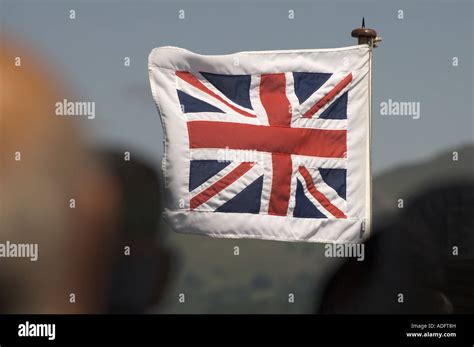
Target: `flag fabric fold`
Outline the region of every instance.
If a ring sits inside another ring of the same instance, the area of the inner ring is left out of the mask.
[[[244,52],[227,55],[201,55],[176,47],[153,48],[148,63],[152,94],[160,114],[164,132],[164,153],[162,165],[165,190],[164,218],[175,231],[229,238],[254,238],[287,241],[335,242],[340,243],[359,242],[368,235],[371,212],[370,195],[370,70],[370,48],[366,45],[332,49]]]

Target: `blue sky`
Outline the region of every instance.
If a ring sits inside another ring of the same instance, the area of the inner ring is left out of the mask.
[[[383,44],[375,51],[373,95],[373,167],[375,173],[406,163],[426,159],[440,151],[454,148],[473,142],[473,1],[251,1],[64,1],[0,0],[2,31],[13,34],[34,47],[51,62],[65,82],[72,88],[77,99],[96,102],[96,120],[85,121],[91,141],[131,150],[149,159],[158,167],[162,156],[162,135],[161,124],[149,90],[147,58],[152,48],[165,45],[179,46],[203,54],[223,54],[246,50],[341,47],[356,44],[349,32],[359,25],[364,15],[368,26],[375,28],[383,38]],[[421,118],[415,121],[409,117],[380,116],[379,103],[388,100],[421,102]],[[123,67],[123,58],[131,57],[131,67]],[[186,20],[177,19],[180,8],[185,10]],[[70,9],[76,10],[76,20],[68,19]],[[452,67],[453,56],[459,57],[459,67]],[[295,10],[295,19],[288,20],[289,9]],[[399,8],[404,11],[404,19],[397,18]]]

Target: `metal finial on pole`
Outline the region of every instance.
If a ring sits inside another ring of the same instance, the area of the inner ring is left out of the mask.
[[[355,29],[351,32],[351,36],[357,38],[358,40],[358,44],[368,44],[373,47],[377,47],[377,43],[381,42],[381,38],[377,36],[377,32],[373,29],[365,27],[365,19],[363,16],[362,21],[362,26],[359,28]]]

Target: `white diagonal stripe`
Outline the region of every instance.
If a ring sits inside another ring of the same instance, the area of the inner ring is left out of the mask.
[[[324,84],[307,99],[304,103],[300,105],[300,117],[303,117],[304,114],[311,109],[311,107],[315,104],[327,94],[350,73],[346,72],[337,72],[332,75]],[[351,88],[352,82],[347,85],[333,98],[325,105],[315,113],[312,117],[317,118],[322,113],[334,102],[344,93]]]
[[[214,211],[221,206],[233,198],[247,187],[262,175],[261,165],[255,164],[252,168],[243,175],[224,189],[196,208],[194,209],[197,211]]]
[[[318,169],[311,168],[307,168],[311,175],[313,179],[313,183],[316,189],[326,197],[331,203],[331,204],[335,206],[345,214],[347,210],[346,204],[346,200],[339,196],[335,190],[324,181]]]
[[[255,114],[254,110],[244,107],[236,103],[230,99],[218,89],[210,82],[200,73],[196,73],[195,76],[198,80],[210,90],[221,97],[224,100],[235,107],[243,111],[247,112],[251,114]]]
[[[190,194],[193,197],[208,188],[216,182],[218,181],[228,174],[238,166],[242,163],[235,162],[237,163],[231,163],[223,169],[206,181],[202,184],[191,191]]]
[[[248,118],[249,119],[255,119],[252,117],[245,116],[237,112],[219,100],[213,97],[201,90],[193,86],[187,82],[178,77],[177,76],[176,81],[177,89],[193,97],[203,101],[221,110],[226,114],[220,113],[222,112],[205,112],[208,113],[212,113],[218,116],[219,114],[223,116],[227,114],[232,114],[239,117],[243,121]],[[236,106],[238,108],[246,111],[252,114],[255,112],[246,110]]]
[[[297,177],[300,181],[303,187],[304,193],[305,195],[318,210],[322,213],[328,218],[335,218],[332,214],[323,207],[313,196],[309,191],[307,187],[306,182],[303,176],[298,171],[297,176]]]

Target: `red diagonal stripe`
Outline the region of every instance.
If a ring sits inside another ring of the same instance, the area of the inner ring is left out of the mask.
[[[340,82],[329,92],[315,104],[302,116],[305,118],[310,118],[323,107],[329,102],[341,91],[352,81],[352,73],[350,73]]]
[[[186,71],[176,71],[176,76],[177,76],[188,83],[200,90],[213,97],[226,105],[236,112],[245,116],[249,117],[256,118],[256,115],[254,115],[238,108],[231,104],[215,93],[209,89],[192,74]]]
[[[222,178],[203,191],[198,194],[191,199],[190,204],[191,209],[194,209],[204,203],[234,182],[243,175],[251,169],[254,163],[248,162],[243,162]]]
[[[246,150],[253,150],[274,153],[293,154],[311,156],[337,158],[346,158],[346,130],[333,130],[301,128],[274,127],[227,122],[199,121],[188,121],[187,124],[189,136],[189,144],[190,148],[224,148]]]
[[[347,217],[345,214],[329,201],[326,196],[317,190],[313,182],[312,178],[310,174],[306,168],[300,165],[299,171],[305,180],[308,190],[311,194],[327,211],[331,213],[334,217],[342,219],[346,219]]]

